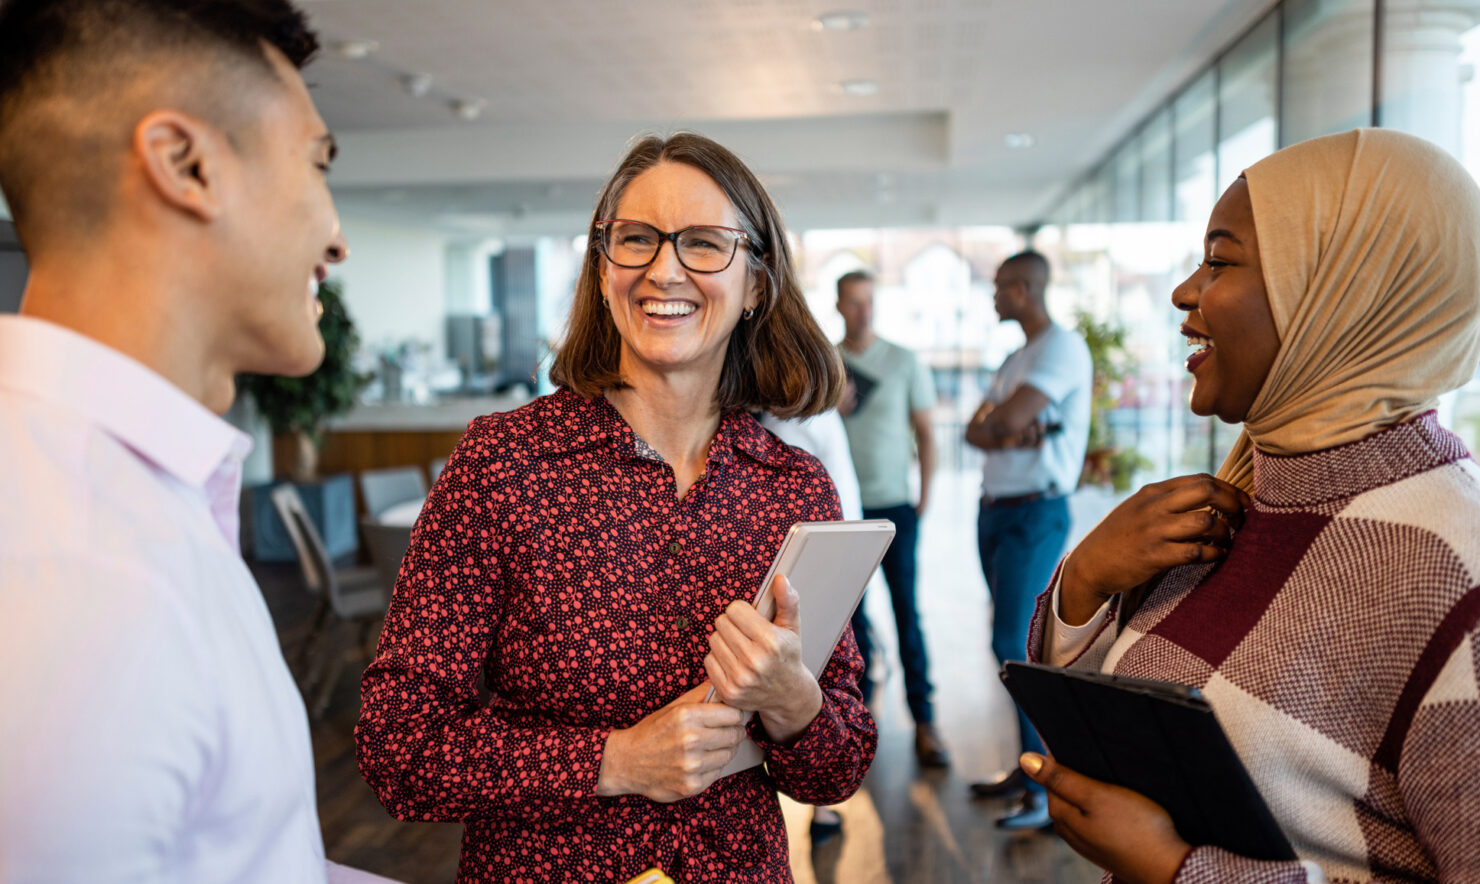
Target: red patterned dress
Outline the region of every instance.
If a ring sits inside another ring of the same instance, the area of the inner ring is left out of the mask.
[[[856,791],[876,750],[877,730],[856,688],[862,661],[848,632],[819,679],[825,700],[814,722],[788,747],[769,742],[757,719],[748,726],[769,764],[719,781],[699,796],[666,805],[638,796],[596,797],[595,788],[607,733],[629,726],[706,679],[702,664],[713,622],[731,601],[752,598],[787,529],[798,521],[839,519],[837,492],[816,459],[779,441],[743,413],[726,414],[710,447],[704,474],[679,501],[673,473],[604,399],[586,400],[564,389],[513,412],[473,421],[422,510],[389,608],[376,658],[365,674],[356,737],[361,771],[392,816],[403,819],[465,822],[459,882],[622,882],[655,864],[679,882],[790,882],[787,842],[776,790],[808,803],[837,803]],[[480,680],[492,697],[480,702]]]

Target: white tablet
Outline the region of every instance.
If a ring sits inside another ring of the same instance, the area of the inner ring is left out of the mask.
[[[803,663],[816,677],[822,672],[896,531],[888,519],[798,523],[790,529],[754,600],[755,608],[767,619],[774,617],[775,603],[770,591],[775,575],[784,574],[799,596]],[[723,771],[724,776],[761,764],[765,758],[756,744],[746,739]],[[712,688],[708,699],[714,700]]]

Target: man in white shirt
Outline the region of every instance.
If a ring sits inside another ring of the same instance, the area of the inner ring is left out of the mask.
[[[347,251],[324,176],[336,148],[297,71],[318,46],[300,13],[283,0],[8,0],[0,5],[0,183],[31,265],[20,316],[0,317],[0,773],[0,882],[325,882],[326,866],[316,809],[312,753],[304,707],[283,661],[269,613],[236,548],[240,470],[250,440],[218,417],[231,405],[238,372],[307,375],[322,359],[316,286]]]
[[[966,429],[966,442],[986,452],[978,530],[980,560],[993,603],[992,646],[998,661],[1023,659],[1035,600],[1047,585],[1070,530],[1067,496],[1076,488],[1083,464],[1089,429],[1092,365],[1086,345],[1078,335],[1051,322],[1044,302],[1049,272],[1047,260],[1038,252],[1026,251],[1009,257],[996,272],[994,305],[1001,319],[1020,323],[1027,342],[1002,363],[985,400]],[[975,797],[1023,797],[1017,810],[997,821],[1000,827],[1010,829],[1042,828],[1051,825],[1041,787],[1026,778],[1016,767],[997,781],[971,784]],[[1022,751],[1043,752],[1042,743],[1021,710],[1017,713]]]

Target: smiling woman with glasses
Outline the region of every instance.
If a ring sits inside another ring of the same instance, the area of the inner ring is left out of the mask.
[[[517,411],[480,418],[470,426],[427,500],[406,556],[375,661],[364,677],[358,743],[362,772],[397,818],[466,822],[460,881],[547,880],[626,881],[653,867],[679,882],[790,882],[787,841],[777,791],[809,804],[837,803],[856,791],[873,757],[877,731],[857,688],[863,662],[848,631],[817,678],[801,663],[795,592],[781,584],[776,618],[766,621],[749,605],[785,534],[797,522],[840,518],[837,490],[817,460],[761,429],[751,413],[804,418],[834,407],[844,387],[841,363],[804,303],[779,213],[753,174],[727,149],[699,135],[636,141],[598,199],[565,339],[557,347],[550,378],[562,388]],[[719,779],[720,771],[747,737],[761,746],[767,764]]]

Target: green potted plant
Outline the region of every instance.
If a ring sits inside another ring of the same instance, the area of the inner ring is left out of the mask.
[[[315,478],[324,420],[352,409],[358,395],[372,376],[354,371],[353,358],[361,340],[343,302],[341,281],[330,279],[319,285],[319,299],[323,306],[319,327],[325,346],[325,355],[318,369],[307,377],[296,378],[246,374],[238,377],[238,390],[250,396],[274,435],[291,435],[295,443],[295,463],[289,474],[295,482],[307,482]]]
[[[1108,468],[1110,484],[1116,492],[1124,492],[1130,490],[1136,473],[1141,470],[1149,469],[1154,465],[1133,448],[1113,449],[1110,455]]]
[[[1108,413],[1115,408],[1117,400],[1116,385],[1124,379],[1129,359],[1125,344],[1125,328],[1113,322],[1098,322],[1088,311],[1076,311],[1075,329],[1085,342],[1090,353],[1093,369],[1090,425],[1082,481],[1095,484],[1110,484],[1118,491],[1128,490],[1136,470],[1151,467],[1148,461],[1133,449],[1117,450],[1108,420]]]

